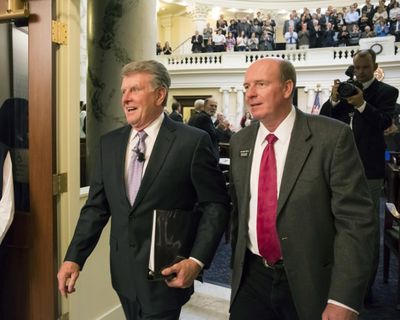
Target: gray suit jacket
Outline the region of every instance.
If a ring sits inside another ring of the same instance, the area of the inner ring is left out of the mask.
[[[297,110],[280,188],[277,213],[277,226],[286,273],[298,314],[301,320],[320,319],[328,299],[333,299],[359,311],[372,267],[373,235],[377,226],[362,167],[351,131],[348,126],[322,116],[307,115]],[[234,135],[231,140],[231,170],[230,187],[232,192],[233,210],[233,278],[231,303],[235,298],[241,281],[247,243],[247,224],[249,213],[250,187],[250,176],[253,150],[259,124],[253,124]],[[246,150],[250,152],[240,152]]]
[[[132,300],[138,298],[145,312],[170,310],[183,305],[189,298],[194,288],[181,289],[169,288],[164,281],[151,282],[147,280],[153,211],[159,209],[201,210],[202,214],[197,230],[192,230],[197,234],[190,255],[204,263],[207,269],[210,264],[225,228],[228,217],[227,205],[228,201],[224,179],[214,156],[210,139],[207,133],[172,120],[166,116],[160,129],[135,201],[132,207],[127,199],[124,180],[125,154],[131,129],[130,125],[113,131],[101,138],[98,160],[91,181],[89,197],[81,212],[74,235],[64,260],[76,262],[82,267],[96,245],[104,226],[111,218],[110,247],[110,263],[113,288],[121,295]]]

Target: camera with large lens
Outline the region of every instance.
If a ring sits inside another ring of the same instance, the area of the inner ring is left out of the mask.
[[[361,89],[362,91],[363,87],[362,83],[356,80],[354,80],[354,66],[352,65],[347,68],[345,74],[350,78],[346,81],[340,82],[337,90],[340,98],[342,99],[346,99],[357,94],[358,93],[357,88]]]

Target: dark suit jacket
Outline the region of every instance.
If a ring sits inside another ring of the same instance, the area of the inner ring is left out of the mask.
[[[125,154],[131,129],[129,125],[102,136],[100,143],[100,153],[91,182],[89,197],[81,212],[74,235],[64,260],[76,262],[82,267],[95,246],[106,223],[111,217],[110,248],[110,260],[112,283],[115,290],[121,295],[133,300],[137,297],[145,311],[163,311],[181,306],[189,299],[194,287],[186,289],[170,289],[163,281],[153,282],[147,280],[153,210],[158,209],[174,209],[193,210],[197,202],[202,213],[197,232],[196,238],[190,255],[203,262],[207,268],[210,264],[227,222],[227,197],[224,179],[213,154],[209,136],[200,130],[173,121],[165,117],[159,132],[136,198],[132,207],[127,199],[124,180]]]
[[[392,117],[394,114],[395,106],[398,95],[398,89],[376,80],[364,91],[364,98],[367,103],[365,110],[361,113],[353,108],[353,106],[344,101],[341,102],[333,108],[330,100],[324,103],[319,114],[328,116],[349,124],[350,120],[349,114],[354,112],[353,122],[352,126],[356,145],[358,150],[368,179],[383,179],[385,173],[384,152],[385,154],[384,130],[390,126],[392,122]]]
[[[202,112],[193,115],[189,121],[189,125],[200,129],[206,131],[209,135],[211,139],[211,141],[214,147],[215,154],[218,155],[218,143],[216,131],[215,127],[211,118],[209,114],[208,114],[204,111],[200,111]]]
[[[360,160],[355,150],[354,140],[349,127],[337,121],[319,116],[307,115],[298,110],[287,154],[279,195],[277,213],[277,227],[286,273],[293,298],[300,320],[319,320],[329,298],[336,300],[356,310],[360,310],[366,286],[372,269],[373,235],[377,227],[372,206]],[[235,299],[242,276],[245,254],[247,245],[250,192],[250,177],[253,149],[258,130],[260,124],[252,124],[232,136],[230,144],[231,166],[230,186],[233,205],[233,260],[232,301]]]
[[[197,42],[196,39],[196,35],[195,35],[191,37],[192,48],[192,52],[202,52],[203,46],[203,37],[202,35],[198,35],[197,38]]]
[[[169,116],[172,120],[180,122],[184,122],[183,121],[182,115],[179,112],[175,111],[174,111],[170,113]]]

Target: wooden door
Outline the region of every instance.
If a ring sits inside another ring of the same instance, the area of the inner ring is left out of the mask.
[[[52,0],[30,0],[30,14],[28,26],[19,30],[25,30],[28,45],[27,50],[26,84],[21,66],[14,58],[21,59],[20,55],[15,53],[17,42],[12,35],[16,26],[9,23],[9,48],[4,54],[9,56],[10,73],[2,75],[2,81],[10,81],[10,95],[7,101],[9,111],[2,113],[2,129],[7,128],[7,134],[0,137],[12,148],[13,175],[15,183],[15,195],[16,211],[14,220],[1,246],[0,295],[0,314],[2,319],[56,319],[58,310],[56,275],[57,261],[57,217],[53,193],[52,178],[55,168],[55,147],[54,62],[54,47],[51,41]],[[27,86],[27,97],[18,97],[25,85]]]

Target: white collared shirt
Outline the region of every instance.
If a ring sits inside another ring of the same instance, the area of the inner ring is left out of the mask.
[[[151,154],[162,123],[164,119],[164,113],[160,113],[162,114],[147,127],[143,130],[147,135],[145,142],[146,147],[145,150],[145,158],[143,170],[142,175],[143,176],[147,167],[149,158]],[[137,133],[138,131],[133,128],[131,130],[128,146],[127,144],[125,159],[125,183],[127,183],[128,171],[129,166],[132,156],[133,150],[137,143],[139,138],[138,139]]]
[[[249,229],[248,234],[248,248],[255,254],[260,255],[259,253],[257,241],[257,217],[258,181],[262,154],[268,143],[265,139],[269,133],[273,133],[278,139],[274,145],[277,169],[277,177],[278,199],[279,197],[279,192],[290,139],[296,116],[295,108],[292,106],[291,111],[274,132],[269,132],[261,122],[257,135],[253,153],[250,181],[250,193],[249,216],[248,225]]]
[[[8,151],[3,167],[3,176],[2,197],[0,201],[0,244],[5,236],[5,235],[11,224],[14,216],[14,189],[12,175],[12,164],[10,154]]]

